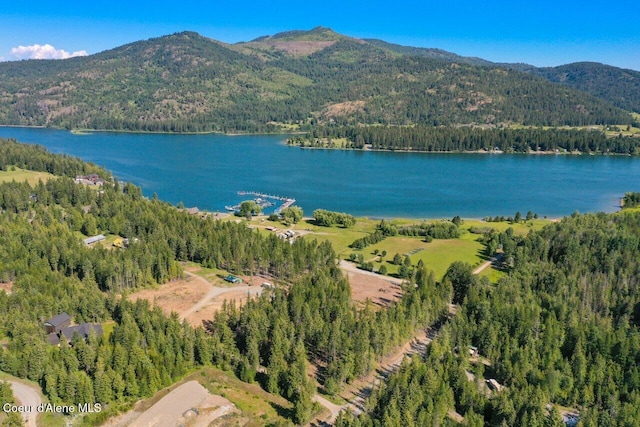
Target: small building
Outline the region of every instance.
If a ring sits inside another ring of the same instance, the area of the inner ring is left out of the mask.
[[[228,275],[224,280],[231,283],[238,284],[236,283],[241,283],[243,282],[241,278],[232,275]]]
[[[102,241],[106,239],[104,235],[100,234],[95,236],[89,237],[83,240],[84,244],[88,246],[89,246],[95,243]]]
[[[47,333],[56,333],[60,332],[64,328],[70,326],[71,322],[71,317],[67,313],[63,312],[49,319],[44,323],[45,329]]]

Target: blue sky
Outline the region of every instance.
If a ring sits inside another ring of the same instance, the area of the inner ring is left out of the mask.
[[[57,2],[34,0],[26,2],[4,2],[0,11],[0,58],[7,60],[26,58],[39,52],[43,55],[68,56],[75,52],[92,54],[131,42],[185,30],[194,30],[208,37],[228,42],[246,41],[260,36],[293,29],[308,29],[321,25],[350,36],[366,38],[378,38],[395,43],[444,49],[465,56],[476,56],[496,62],[524,62],[539,66],[551,66],[580,61],[595,61],[640,71],[640,0],[607,1],[501,1],[497,0],[475,1],[381,1],[355,2],[327,0],[318,2],[250,1],[220,2],[210,1],[95,1],[85,4],[63,0]]]

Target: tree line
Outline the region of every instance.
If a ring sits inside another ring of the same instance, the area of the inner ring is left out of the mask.
[[[293,137],[288,140],[288,144],[309,147],[325,146],[333,139],[345,138],[348,142],[342,148],[401,151],[442,152],[459,152],[474,151],[518,153],[562,151],[588,153],[640,154],[640,140],[631,136],[608,138],[604,132],[596,130],[525,128],[489,128],[442,126],[330,126],[318,127],[307,134]]]

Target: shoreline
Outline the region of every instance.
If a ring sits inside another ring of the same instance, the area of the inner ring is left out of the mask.
[[[623,153],[601,152],[559,151],[536,151],[530,150],[526,152],[508,151],[510,152],[501,151],[471,150],[435,151],[409,150],[372,149],[366,146],[362,149],[356,148],[334,147],[317,147],[305,146],[298,144],[288,144],[286,139],[280,142],[288,147],[312,150],[333,150],[363,152],[379,152],[402,153],[431,154],[457,154],[514,155],[539,155],[604,156],[620,156],[633,157],[638,155]],[[48,129],[62,131],[66,131],[76,136],[81,136],[90,135],[93,133],[112,133],[135,134],[143,135],[147,134],[156,135],[189,135],[193,136],[204,135],[219,135],[232,137],[237,136],[280,136],[303,135],[309,133],[306,131],[284,132],[237,132],[229,133],[214,131],[192,132],[141,131],[104,129],[92,129],[84,128],[70,129],[37,125],[11,125],[1,124],[0,128]]]
[[[472,154],[495,155],[557,155],[562,156],[566,155],[573,156],[619,156],[632,157],[635,155],[622,153],[601,152],[559,151],[535,151],[531,150],[527,152],[521,152],[515,151],[511,152],[499,151],[473,150],[447,151],[432,151],[410,150],[373,149],[365,147],[361,149],[357,148],[333,147],[318,147],[304,146],[297,144],[288,144],[286,140],[282,143],[288,147],[309,150],[334,150],[343,151],[366,152],[378,152],[401,153],[432,154]]]
[[[70,129],[40,125],[11,125],[1,124],[0,127],[13,128],[38,129],[48,129],[60,131],[66,131],[75,135],[87,135],[93,133],[116,133],[137,134],[146,135],[144,134],[161,135],[211,135],[238,136],[265,135],[285,136],[290,135],[297,135],[306,134],[307,132],[296,131],[294,132],[249,132],[245,133],[241,132],[228,133],[215,131],[189,132],[177,132],[155,131],[145,131],[102,129],[78,128]]]

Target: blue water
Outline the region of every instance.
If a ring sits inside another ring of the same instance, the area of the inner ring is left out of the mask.
[[[141,186],[146,196],[156,193],[163,200],[220,212],[224,207],[242,200],[236,193],[241,190],[250,190],[295,198],[307,215],[317,208],[348,212],[359,216],[432,218],[436,217],[506,215],[530,210],[541,215],[562,216],[575,212],[616,211],[622,196],[628,191],[640,191],[640,158],[619,156],[437,154],[314,150],[285,146],[283,136],[167,135],[159,134],[97,133],[82,136],[59,130],[0,127],[0,136],[43,145],[53,152],[70,154],[103,166],[123,181],[129,181]]]

